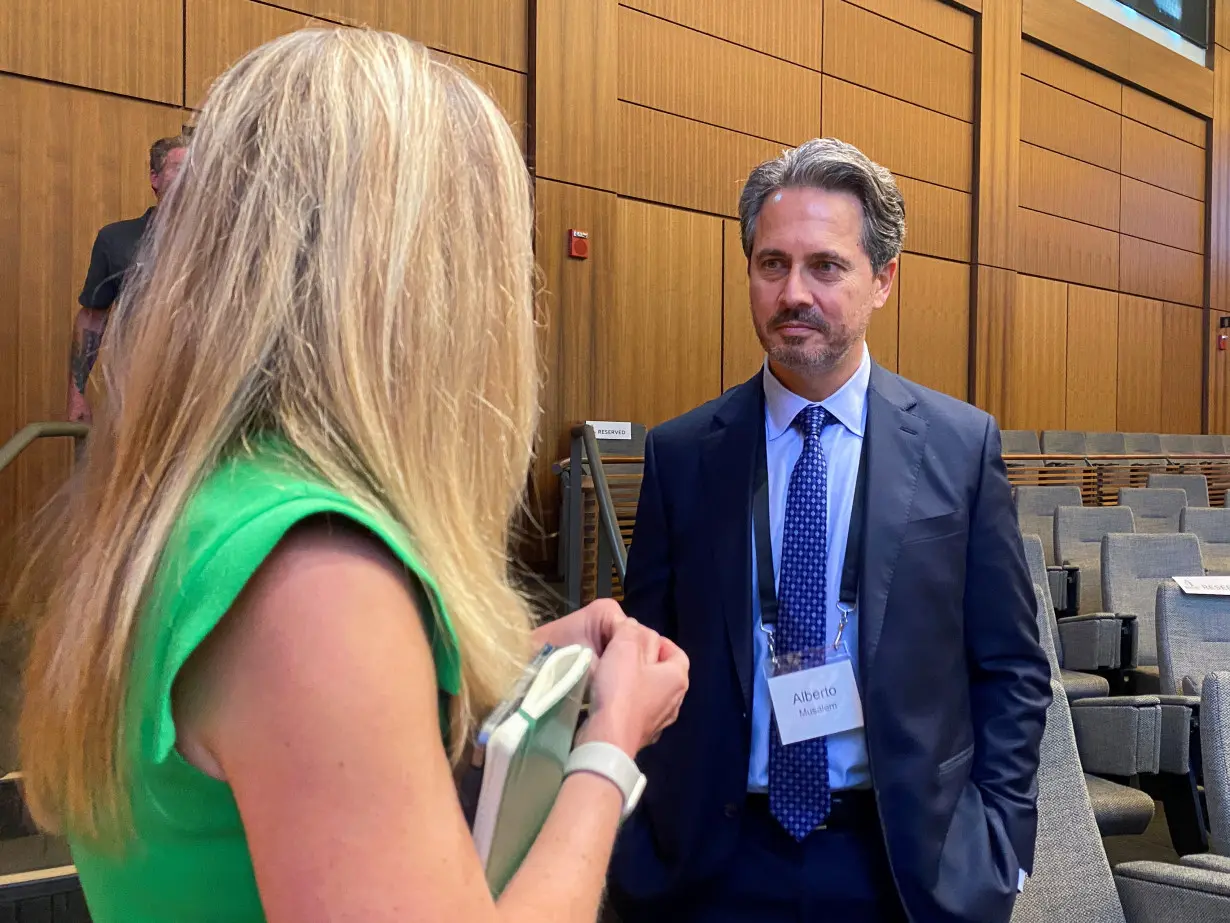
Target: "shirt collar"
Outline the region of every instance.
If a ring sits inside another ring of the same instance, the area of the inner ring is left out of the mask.
[[[866,397],[870,377],[871,363],[869,352],[864,343],[862,359],[853,376],[833,394],[819,403],[851,433],[861,438],[864,434]],[[766,402],[767,436],[770,441],[775,440],[788,431],[799,413],[808,406],[814,403],[792,392],[775,377],[766,358],[763,371],[763,380]]]

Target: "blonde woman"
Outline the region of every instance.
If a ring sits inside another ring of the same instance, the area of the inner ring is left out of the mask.
[[[109,394],[63,512],[26,573],[17,604],[36,617],[20,733],[30,806],[42,824],[67,831],[95,923],[236,923],[592,921],[624,801],[620,788],[599,773],[570,774],[538,842],[497,904],[491,899],[456,796],[452,770],[477,721],[505,692],[537,642],[588,641],[600,651],[586,736],[633,755],[674,719],[687,684],[683,653],[605,603],[532,633],[529,609],[509,583],[505,547],[530,456],[536,409],[530,190],[518,147],[494,105],[467,79],[404,38],[369,31],[297,32],[254,51],[219,80],[201,114],[181,179],[168,197],[126,290],[101,361]]]

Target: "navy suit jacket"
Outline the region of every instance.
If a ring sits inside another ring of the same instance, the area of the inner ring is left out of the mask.
[[[868,480],[859,609],[859,680],[871,774],[894,880],[913,923],[1008,923],[1021,870],[1032,870],[1036,825],[1036,771],[1050,689],[1048,661],[1038,641],[1034,596],[1003,462],[998,428],[989,414],[917,385],[874,365],[870,378],[866,427]],[[644,479],[625,583],[626,612],[680,644],[691,660],[691,684],[677,722],[640,759],[649,782],[641,810],[625,825],[612,867],[612,888],[631,901],[665,899],[721,873],[734,848],[746,797],[752,707],[751,492],[756,441],[765,439],[763,386],[759,375],[715,400],[652,431],[646,443]]]

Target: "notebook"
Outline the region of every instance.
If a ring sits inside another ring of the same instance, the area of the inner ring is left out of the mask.
[[[472,818],[472,833],[493,894],[498,895],[513,877],[541,830],[561,788],[587,686],[593,652],[587,647],[575,645],[561,648],[546,647],[528,667],[511,695],[492,713],[480,731],[472,762],[473,769],[481,771],[481,782],[471,772]]]

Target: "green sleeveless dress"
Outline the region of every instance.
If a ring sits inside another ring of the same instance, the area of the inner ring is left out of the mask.
[[[459,692],[460,668],[455,637],[440,604],[437,588],[414,556],[405,531],[297,471],[269,440],[250,453],[221,464],[191,499],[166,546],[138,632],[128,692],[128,714],[132,831],[119,848],[68,838],[94,923],[261,923],[265,920],[240,815],[229,786],[200,772],[179,755],[170,697],[175,679],[189,657],[216,626],[252,575],[291,527],[308,517],[323,514],[348,517],[382,539],[420,582],[436,611],[435,625],[429,627],[441,701],[441,731],[445,731],[444,699]]]

